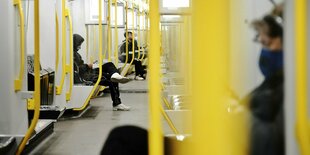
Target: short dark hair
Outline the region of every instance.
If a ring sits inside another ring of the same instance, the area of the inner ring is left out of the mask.
[[[263,29],[265,29],[269,37],[274,38],[278,37],[283,38],[283,27],[281,21],[282,23],[282,18],[278,16],[268,15],[267,15],[263,17],[263,19],[256,20],[252,22],[252,24],[256,30]]]
[[[281,17],[274,16],[270,15],[268,15],[264,17],[263,20],[268,26],[268,36],[272,38],[274,38],[278,37],[283,38],[283,31],[282,22],[281,24],[279,20],[278,22],[278,18],[280,20],[282,20]]]
[[[126,39],[127,34],[125,31],[124,36]],[[132,32],[130,31],[128,31],[128,34],[132,34]]]

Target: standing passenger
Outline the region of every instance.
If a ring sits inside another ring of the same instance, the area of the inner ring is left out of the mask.
[[[283,89],[284,78],[283,73],[283,30],[280,17],[268,15],[261,20],[256,20],[253,24],[257,32],[258,32],[257,39],[262,46],[261,55],[260,54],[259,65],[260,69],[264,77],[264,82],[251,93],[249,102],[252,115],[251,140],[250,141],[250,155],[284,155],[284,133],[283,98],[284,100]]]

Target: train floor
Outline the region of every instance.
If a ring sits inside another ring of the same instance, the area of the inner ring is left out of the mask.
[[[54,133],[45,140],[30,153],[32,155],[98,155],[110,131],[115,127],[123,125],[134,125],[145,128],[148,128],[148,104],[147,81],[134,81],[120,86],[121,92],[121,98],[123,103],[132,107],[131,111],[112,111],[112,105],[110,95],[107,93],[102,97],[91,100],[91,107],[81,118],[62,120],[55,123]]]

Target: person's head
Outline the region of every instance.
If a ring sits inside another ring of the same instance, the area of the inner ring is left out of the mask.
[[[254,27],[258,34],[257,35],[257,41],[261,43],[263,47],[264,48],[273,51],[280,50],[282,49],[283,33],[282,21],[281,17],[277,16],[268,15],[263,18],[264,19],[254,21],[253,24]]]
[[[74,34],[73,37],[73,50],[76,52],[81,49],[81,46],[84,41],[84,39],[81,35],[77,34]]]
[[[129,31],[128,34],[128,40],[131,42],[133,39],[132,34],[133,33]],[[124,36],[126,39],[127,34],[125,31]]]

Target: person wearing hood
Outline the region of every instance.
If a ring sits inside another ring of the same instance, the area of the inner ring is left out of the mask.
[[[125,105],[126,104],[122,104],[120,97],[119,87],[118,83],[126,83],[130,81],[131,80],[127,78],[120,75],[117,69],[113,63],[109,62],[102,65],[102,72],[103,72],[101,80],[99,84],[103,86],[109,86],[113,103],[113,110],[116,111],[126,111],[130,110],[130,107]],[[73,37],[74,60],[74,71],[78,73],[74,76],[74,83],[81,83],[84,81],[89,81],[94,83],[97,81],[98,77],[98,70],[94,69],[93,68],[93,64],[85,64],[81,56],[78,52],[81,48],[82,43],[84,42],[84,38],[78,34],[74,34]],[[83,80],[78,80],[81,79]]]
[[[251,112],[252,123],[250,131],[250,155],[285,155],[284,146],[284,124],[283,107],[284,93],[283,56],[283,31],[281,19],[279,16],[267,15],[262,19],[253,22],[253,25],[258,34],[256,39],[262,46],[259,62],[259,67],[264,77],[264,81],[253,91],[252,91],[248,97],[249,108]]]

